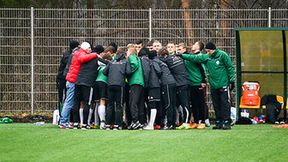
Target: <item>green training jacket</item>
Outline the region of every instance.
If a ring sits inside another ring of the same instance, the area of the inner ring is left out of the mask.
[[[235,82],[235,74],[234,67],[230,58],[227,53],[217,48],[213,54],[209,56],[208,54],[199,55],[183,54],[182,57],[183,59],[192,61],[193,62],[201,63],[205,64],[208,69],[209,73],[209,82],[212,89],[218,89],[229,85],[230,82]]]
[[[192,61],[188,60],[184,60],[187,71],[188,71],[189,79],[191,81],[191,85],[194,86],[201,86],[201,82],[202,84],[205,80],[205,71],[204,65],[201,64],[203,63],[199,63]],[[204,74],[202,74],[200,68],[202,68],[204,73]],[[202,53],[198,53],[200,54],[196,54],[199,55],[203,55]]]
[[[104,70],[106,66],[104,65],[100,65],[97,78],[96,81],[101,81],[106,83],[107,85],[108,83],[108,77],[103,74],[103,70]]]
[[[144,88],[144,78],[143,73],[142,66],[140,58],[135,55],[137,54],[131,54],[128,58],[128,62],[130,63],[132,74],[129,79],[129,84],[130,86],[133,85],[137,84],[143,86]]]

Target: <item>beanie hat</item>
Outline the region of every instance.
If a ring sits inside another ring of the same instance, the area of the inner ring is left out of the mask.
[[[88,50],[86,49],[91,48],[90,44],[88,42],[84,42],[81,44],[81,48],[85,50]]]
[[[93,47],[93,52],[95,52],[99,54],[103,52],[104,51],[104,47],[101,45],[97,45],[94,49]]]
[[[205,47],[205,49],[215,50],[216,48],[215,44],[211,43],[213,42],[208,42]]]
[[[153,50],[149,52],[148,55],[149,59],[153,59],[157,56],[157,52],[154,50]]]
[[[70,49],[72,50],[77,47],[79,46],[79,42],[75,40],[71,40],[69,44]]]
[[[149,49],[144,47],[145,48],[143,48],[139,51],[138,56],[141,56],[139,57],[143,56],[147,56],[149,52]]]

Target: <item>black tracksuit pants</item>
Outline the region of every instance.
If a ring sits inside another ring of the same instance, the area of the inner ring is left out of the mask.
[[[184,121],[182,122],[186,123],[189,123],[190,121],[189,117],[190,117],[191,112],[188,99],[189,87],[188,85],[184,85],[182,86],[177,86],[176,89],[176,98],[183,109],[184,113],[183,111],[184,117]]]
[[[138,121],[142,124],[146,123],[145,119],[144,108],[144,99],[143,95],[144,91],[144,87],[140,85],[135,84],[130,86],[129,101],[130,111],[133,123]]]
[[[190,86],[190,94],[192,109],[194,120],[194,122],[198,124],[200,119],[202,123],[205,123],[205,100],[202,86]]]
[[[176,84],[170,84],[168,85],[163,85],[161,86],[162,100],[163,109],[165,113],[163,113],[167,115],[167,125],[168,127],[172,125],[173,126],[175,126],[176,118]]]
[[[229,124],[230,120],[230,99],[229,88],[227,87],[223,88],[217,89],[211,89],[211,93],[213,106],[215,111],[216,119],[216,124],[222,124],[224,121],[225,123],[228,122]]]
[[[123,109],[124,91],[124,87],[118,86],[108,86],[108,100],[109,100],[106,112],[106,124],[109,125],[115,124],[116,125],[120,126],[122,125],[123,117]],[[115,121],[113,121],[113,116],[115,116]]]
[[[59,114],[61,115],[62,110],[64,101],[65,101],[66,87],[66,80],[59,80],[58,84],[57,82],[58,96],[58,102],[59,100],[58,104]]]
[[[125,85],[124,92],[125,90],[124,96],[125,108],[125,112],[126,122],[128,123],[125,123],[129,126],[131,124],[132,120],[131,114],[129,106],[129,95],[130,87],[128,83],[126,83]]]

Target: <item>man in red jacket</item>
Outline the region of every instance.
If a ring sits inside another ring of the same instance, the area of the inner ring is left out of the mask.
[[[59,128],[64,128],[64,129],[69,127],[68,121],[68,117],[72,108],[73,108],[74,104],[75,97],[74,93],[75,89],[75,82],[77,81],[77,77],[81,67],[81,64],[85,63],[93,59],[98,57],[97,53],[94,53],[90,54],[91,52],[91,47],[89,43],[87,42],[83,42],[80,47],[80,49],[74,52],[72,57],[71,64],[66,66],[69,66],[69,70],[67,75],[66,78],[66,86],[67,90],[66,93],[66,97],[61,115],[60,121]]]

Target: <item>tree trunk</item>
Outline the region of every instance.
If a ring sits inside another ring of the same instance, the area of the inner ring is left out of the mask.
[[[222,37],[222,41],[220,42],[219,46],[229,46],[228,42],[227,42],[224,40],[229,40],[225,38],[229,36],[229,31],[231,30],[227,28],[229,28],[229,21],[225,20],[225,19],[229,18],[229,15],[227,15],[227,12],[223,11],[220,16],[221,18],[220,24],[220,28],[222,28],[222,31],[220,35]],[[220,0],[220,8],[224,10],[228,9],[227,3],[226,0]]]
[[[190,11],[189,13],[189,9],[190,3],[189,5],[189,0],[181,0],[181,7],[184,9],[183,14],[184,23],[185,27],[185,31],[187,39],[187,45],[191,45],[193,43],[192,40],[192,39],[194,35],[192,28],[193,27],[192,24],[192,17]]]
[[[87,21],[87,25],[89,29],[87,29],[87,38],[86,38],[89,42],[90,41],[91,44],[93,44],[93,40],[92,38],[88,38],[89,37],[93,37],[93,21],[91,20],[93,17],[93,12],[94,11],[90,10],[94,8],[94,0],[87,0],[87,17],[89,20]]]

